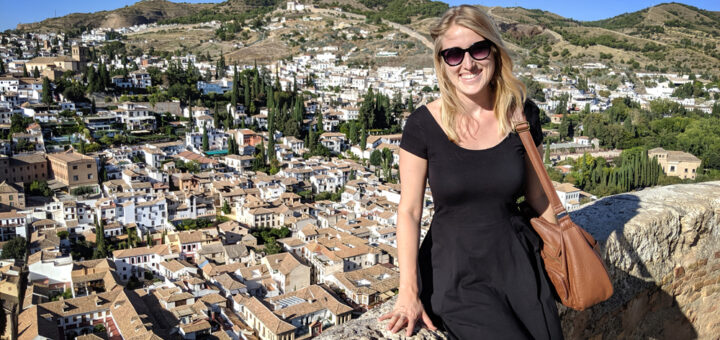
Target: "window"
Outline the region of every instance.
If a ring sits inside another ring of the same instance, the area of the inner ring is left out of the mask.
[[[73,176],[73,180],[76,181],[78,181],[78,176]]]
[[[91,164],[87,164],[87,167],[88,169],[91,168]]]
[[[685,173],[688,173],[688,169],[686,167],[684,170]]]
[[[88,179],[92,179],[93,177],[93,175],[91,174],[89,174],[87,175]]]
[[[670,172],[674,172],[675,170],[675,166],[670,166]]]
[[[73,168],[73,170],[77,170],[78,166],[76,165],[74,165]]]

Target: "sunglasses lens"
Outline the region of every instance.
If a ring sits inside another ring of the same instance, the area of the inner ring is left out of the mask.
[[[450,48],[443,53],[443,57],[445,61],[448,65],[453,66],[459,65],[462,61],[464,57],[464,52],[462,49],[458,48]]]
[[[472,58],[476,59],[477,60],[482,60],[488,57],[490,53],[490,44],[486,42],[488,41],[483,41],[477,43],[470,47],[469,51]]]

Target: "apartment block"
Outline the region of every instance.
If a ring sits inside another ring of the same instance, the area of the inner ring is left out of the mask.
[[[65,185],[70,189],[83,186],[94,186],[98,184],[98,174],[97,163],[94,158],[77,153],[72,150],[60,153],[48,154],[47,157],[50,164],[50,171],[54,179]]]

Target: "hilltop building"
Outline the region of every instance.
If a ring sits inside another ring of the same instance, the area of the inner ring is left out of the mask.
[[[697,169],[701,164],[700,159],[693,155],[682,151],[671,151],[660,148],[655,148],[648,151],[648,155],[651,159],[655,157],[667,176],[673,176],[685,179],[695,179]]]

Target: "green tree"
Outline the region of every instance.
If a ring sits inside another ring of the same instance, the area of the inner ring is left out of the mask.
[[[95,249],[93,255],[93,259],[100,259],[107,258],[107,246],[105,241],[104,228],[102,221],[100,220],[96,226],[95,231],[96,240],[95,245]]]
[[[317,126],[318,134],[322,134],[324,131],[323,115],[322,112],[319,111],[317,114]]]
[[[415,105],[413,101],[412,94],[409,94],[407,99],[407,103],[406,105],[407,109],[409,112],[413,112],[415,109]]]
[[[2,250],[2,254],[0,254],[0,257],[6,259],[12,258],[17,259],[24,259],[26,254],[27,246],[26,239],[20,236],[18,236],[6,242],[3,246]]]
[[[232,90],[231,95],[231,99],[232,109],[235,110],[237,109],[237,104],[239,97],[239,78],[236,65],[234,65],[233,72],[234,70],[233,79]]]
[[[351,144],[352,145],[354,145],[358,143],[358,139],[357,126],[355,122],[356,121],[350,121],[349,124],[349,131],[347,137]]]
[[[363,152],[366,149],[367,145],[367,134],[364,128],[361,130],[360,147]]]
[[[49,187],[46,181],[40,181],[34,180],[29,186],[29,194],[33,196],[40,196],[49,197],[52,195],[52,191]]]
[[[550,154],[550,142],[551,141],[547,140],[545,145],[544,152],[544,162],[545,164],[549,164],[551,163]]]
[[[209,151],[209,139],[207,129],[206,127],[204,130],[203,128],[202,141],[202,147],[203,151]]]
[[[29,77],[29,74],[27,69],[26,64],[23,64],[23,77]]]
[[[571,124],[569,118],[568,119],[567,113],[563,113],[562,116],[560,125],[558,129],[559,135],[561,141],[566,140],[570,135],[569,131],[570,129]]]
[[[231,208],[229,204],[228,205],[228,200],[224,200],[223,202],[222,211],[225,214],[230,214],[231,212]]]
[[[40,72],[38,68],[36,67],[34,67],[33,70],[33,77],[35,78],[39,78],[40,76]]]
[[[4,74],[5,73],[6,73],[4,62],[1,57],[0,59],[0,75]]]
[[[376,167],[381,165],[383,160],[382,159],[382,155],[380,151],[376,149],[371,153],[370,158],[369,160],[371,165],[376,166]]]
[[[102,336],[107,335],[107,332],[105,326],[101,323],[97,324],[93,327],[93,333],[97,335]]]
[[[50,105],[53,101],[52,90],[50,81],[47,77],[43,77],[42,90],[42,102],[45,104]]]

